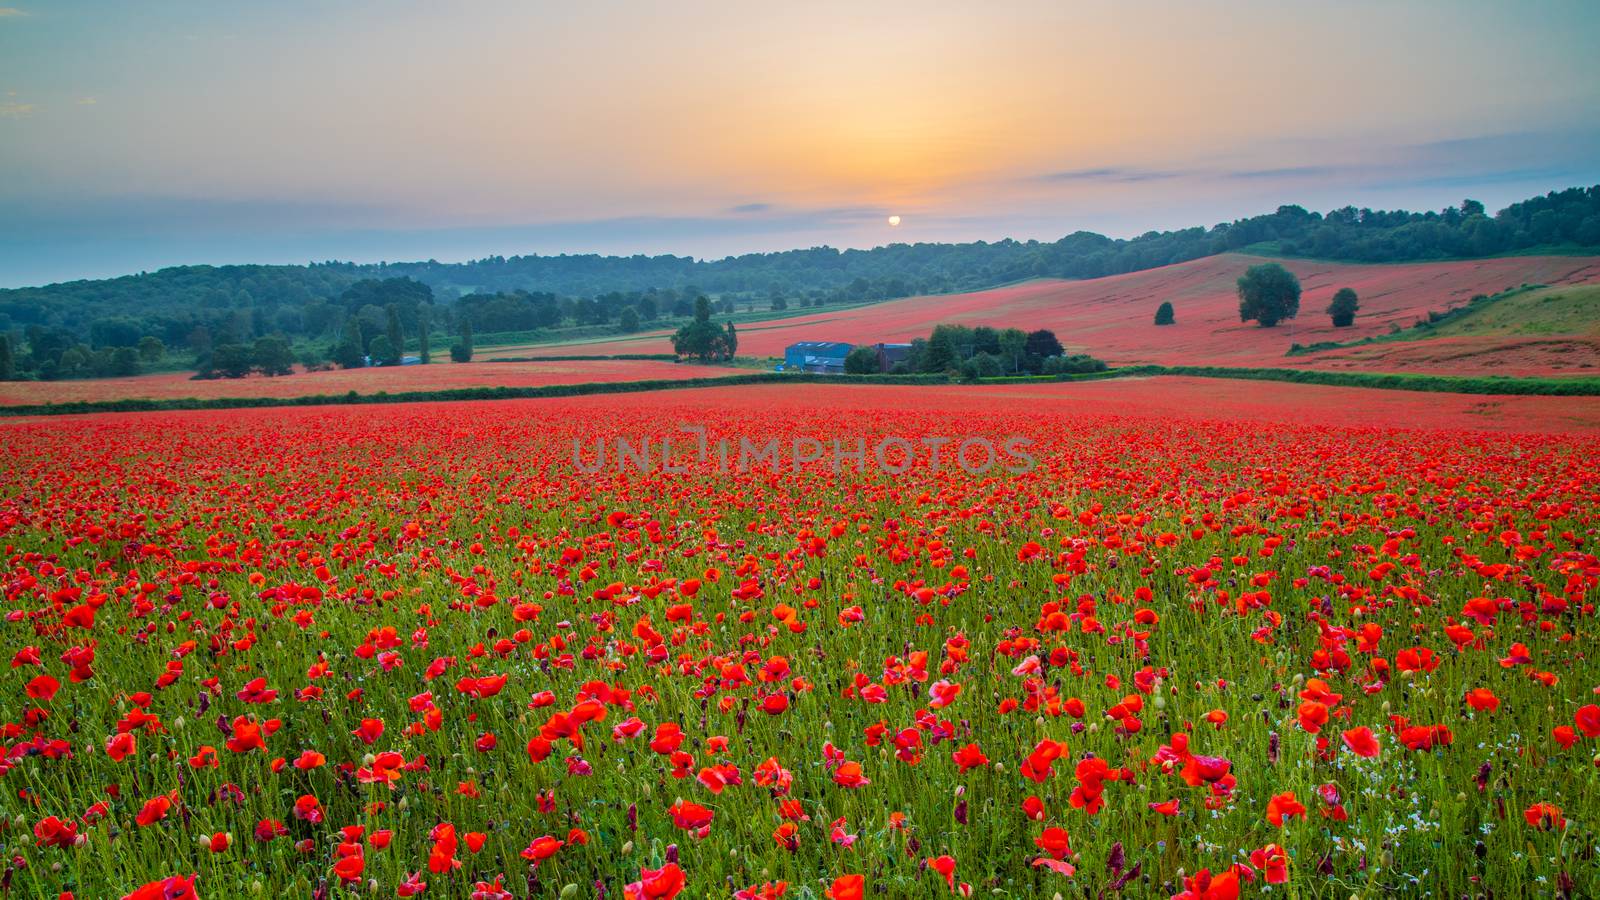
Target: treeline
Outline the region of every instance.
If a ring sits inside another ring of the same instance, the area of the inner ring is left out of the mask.
[[[970,327],[958,325],[937,325],[929,337],[912,340],[904,357],[889,366],[888,374],[942,374],[957,375],[969,380],[1018,375],[1073,375],[1107,371],[1105,362],[1085,354],[1068,354],[1052,331],[1043,329],[1027,332],[1017,328]],[[853,348],[845,360],[846,374],[871,374],[879,371],[882,361],[875,346]]]
[[[626,331],[692,316],[694,298],[706,294],[722,314],[810,307],[979,288],[1031,277],[1090,278],[1141,270],[1245,248],[1339,260],[1389,262],[1483,256],[1541,248],[1600,251],[1600,190],[1600,185],[1559,191],[1517,203],[1491,216],[1477,200],[1431,213],[1345,208],[1321,214],[1295,206],[1219,225],[1145,234],[1126,240],[1081,231],[1052,242],[1006,240],[957,244],[897,244],[870,250],[841,250],[825,247],[697,261],[688,257],[583,255],[490,257],[465,263],[315,263],[304,266],[188,266],[116,278],[0,291],[0,333],[6,336],[14,377],[80,377],[153,364],[137,352],[146,336],[201,359],[218,344],[253,347],[258,338],[281,335],[293,345],[337,343],[352,314],[362,318],[362,344],[370,345],[370,328],[386,332],[387,300],[349,296],[353,288],[408,280],[428,289],[434,329],[453,335],[468,323],[481,334],[572,327]],[[402,322],[407,334],[416,335],[415,323]]]

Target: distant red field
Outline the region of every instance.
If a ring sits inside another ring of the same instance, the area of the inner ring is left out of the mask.
[[[161,373],[127,378],[47,382],[0,382],[0,405],[14,405],[145,398],[152,399],[242,397],[290,397],[333,394],[419,391],[498,386],[529,387],[533,386],[707,377],[739,373],[748,370],[647,360],[586,360],[501,363],[437,363],[426,366],[323,371],[271,378],[256,375],[244,379],[192,380],[187,372]]]
[[[1338,371],[1417,372],[1437,374],[1531,376],[1600,376],[1600,340],[1579,335],[1527,337],[1499,335],[1454,335],[1420,340],[1382,343],[1322,352],[1291,362],[1294,367]]]
[[[1304,290],[1298,319],[1271,329],[1238,322],[1235,281],[1247,268],[1266,260],[1239,254],[1226,254],[1145,271],[1084,281],[1041,280],[975,293],[916,297],[850,309],[820,312],[740,329],[740,353],[778,358],[786,346],[799,340],[828,340],[861,343],[905,341],[927,335],[937,323],[1052,329],[1070,349],[1086,351],[1115,364],[1146,363],[1251,366],[1305,366],[1305,361],[1284,357],[1291,343],[1350,340],[1387,333],[1392,326],[1407,327],[1428,313],[1458,307],[1477,294],[1491,294],[1526,283],[1565,284],[1600,282],[1600,257],[1518,257],[1439,263],[1364,265],[1286,260],[1281,262],[1298,275]],[[573,353],[575,345],[595,354],[671,352],[665,331],[614,341],[526,350],[532,355]],[[1361,296],[1361,311],[1353,328],[1335,329],[1323,311],[1335,291],[1348,285]],[[1174,304],[1177,322],[1171,326],[1153,326],[1154,311],[1163,300]],[[1424,367],[1429,371],[1458,371],[1447,362]]]

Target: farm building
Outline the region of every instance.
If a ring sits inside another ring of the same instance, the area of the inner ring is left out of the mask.
[[[907,343],[879,343],[872,346],[878,357],[878,368],[880,372],[890,372],[896,364],[904,362],[910,356],[911,344]]]
[[[788,346],[785,351],[784,369],[788,371],[800,371],[833,374],[843,374],[845,358],[854,346],[848,343],[819,341],[803,341]]]

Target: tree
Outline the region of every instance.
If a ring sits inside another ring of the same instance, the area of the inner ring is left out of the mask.
[[[953,332],[946,326],[936,326],[930,338],[922,361],[923,371],[933,373],[941,373],[956,370],[960,362]]]
[[[65,378],[81,377],[88,364],[87,355],[79,347],[69,347],[60,354],[57,370],[58,377]]]
[[[1042,359],[1064,354],[1064,347],[1051,330],[1041,329],[1028,333],[1025,348],[1028,354]]]
[[[139,358],[138,351],[133,347],[123,346],[112,349],[108,374],[120,377],[130,376],[139,374]]]
[[[994,377],[1001,374],[1001,362],[997,357],[987,352],[978,352],[962,366],[962,376],[968,380],[976,380],[980,378]]]
[[[137,349],[141,360],[147,364],[153,364],[158,362],[164,357],[166,350],[165,344],[157,337],[153,335],[145,335],[138,342]]]
[[[1326,311],[1332,318],[1332,324],[1336,327],[1348,327],[1352,325],[1359,306],[1357,293],[1349,287],[1343,287],[1336,292]]]
[[[1262,327],[1274,327],[1282,320],[1294,318],[1298,312],[1301,289],[1298,279],[1280,264],[1268,263],[1251,267],[1237,282],[1237,290],[1240,301],[1240,322],[1255,320]]]
[[[380,334],[373,338],[369,350],[374,364],[384,366],[395,365],[398,355],[386,334]]]
[[[460,363],[471,362],[473,355],[473,332],[471,318],[464,315],[461,320],[461,329],[459,341],[452,345],[450,352],[452,361]]]
[[[374,352],[374,356],[381,361],[381,365],[399,365],[403,361],[404,343],[403,334],[398,307],[391,303],[387,309],[387,322],[386,337],[391,351],[386,354]]]
[[[350,315],[343,329],[340,338],[333,351],[332,358],[337,365],[345,369],[359,368],[365,365],[365,351],[363,346],[359,318]]]
[[[879,372],[879,365],[878,354],[874,348],[867,346],[859,346],[852,349],[847,355],[844,361],[844,370],[846,374],[873,374]]]
[[[716,358],[729,358],[732,354],[729,344],[730,334],[711,322],[711,303],[705,296],[695,299],[693,321],[679,328],[672,339],[674,351],[677,355],[706,361]]]
[[[262,336],[255,341],[252,352],[254,366],[262,374],[267,376],[292,375],[294,359],[289,341],[281,336]]]
[[[1175,324],[1175,316],[1173,307],[1170,301],[1165,301],[1160,304],[1155,315],[1154,324],[1159,326]]]
[[[619,331],[627,333],[638,331],[640,327],[640,320],[637,310],[633,307],[625,307],[622,311],[619,317]]]
[[[16,376],[16,369],[14,356],[9,335],[0,332],[0,381],[7,381],[14,380]]]
[[[1007,373],[1014,374],[1021,368],[1026,352],[1027,334],[1020,329],[1014,328],[1006,328],[999,333],[999,355],[1006,368]]]
[[[253,365],[252,348],[236,343],[217,344],[212,350],[210,370],[213,375],[228,378],[242,378],[249,374]]]
[[[420,307],[418,313],[418,332],[420,363],[425,365],[431,363],[430,343],[429,338],[431,329],[432,305],[428,304]]]
[[[729,360],[733,359],[736,353],[738,344],[738,337],[733,321],[726,322],[725,336],[726,348],[725,346],[726,355]]]

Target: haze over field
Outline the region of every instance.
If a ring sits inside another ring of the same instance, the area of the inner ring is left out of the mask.
[[[1005,15],[965,4],[902,3],[897,10],[827,2],[780,8],[697,3],[551,8],[507,1],[458,6],[419,3],[134,4],[13,1],[0,15],[0,286],[112,275],[185,263],[471,258],[532,252],[680,253],[700,257],[819,244],[865,247],[896,241],[1055,238],[1081,227],[1117,236],[1230,219],[1287,203],[1436,209],[1472,195],[1491,209],[1560,186],[1600,182],[1600,85],[1592,62],[1600,21],[1592,3],[1243,4],[1232,6],[1141,4],[1129,10],[1040,2],[1009,5]]]

